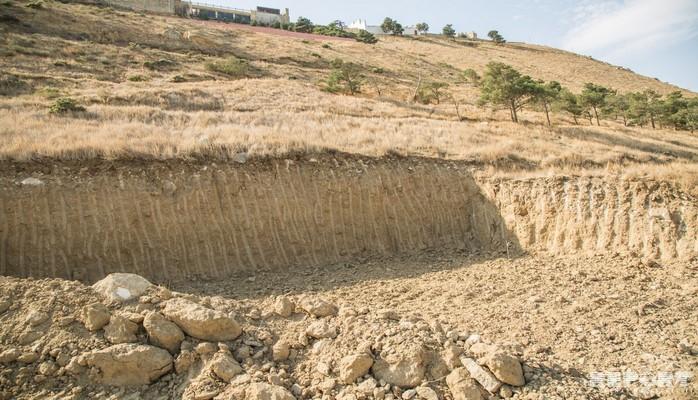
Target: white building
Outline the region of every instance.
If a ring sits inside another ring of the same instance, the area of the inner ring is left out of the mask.
[[[359,19],[353,22],[347,26],[347,29],[355,31],[364,30],[375,35],[386,35],[386,33],[382,30],[381,26],[375,25],[368,25],[366,21],[367,20]],[[403,35],[410,36],[418,35],[417,31],[416,26],[404,26]]]

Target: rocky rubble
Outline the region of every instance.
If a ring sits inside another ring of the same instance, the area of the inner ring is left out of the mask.
[[[401,313],[392,309],[355,306],[350,299],[336,304],[320,295],[278,295],[252,300],[234,300],[221,296],[198,296],[175,292],[151,284],[143,291],[128,289],[132,297],[115,299],[109,294],[75,282],[56,280],[32,281],[0,277],[0,305],[7,304],[0,317],[0,400],[13,398],[212,399],[249,399],[272,400],[299,399],[348,400],[478,400],[507,398],[535,399],[549,396],[538,393],[536,384],[560,372],[547,371],[530,357],[543,349],[490,342],[479,334],[420,313]],[[568,397],[568,388],[560,398],[607,398],[577,383],[577,393]],[[687,341],[680,343],[690,354],[694,345]]]
[[[15,306],[2,295],[3,318],[14,315],[22,317],[31,332],[41,332],[32,340],[23,342],[20,328],[2,331],[0,399],[31,397],[40,392],[61,398],[98,397],[109,394],[192,399],[235,399],[283,400],[317,398],[406,400],[415,399],[436,400],[446,397],[454,399],[480,399],[497,393],[503,385],[510,385],[514,391],[525,383],[519,358],[495,346],[477,362],[468,356],[467,333],[444,332],[438,321],[427,321],[417,316],[401,316],[389,310],[356,310],[347,305],[338,306],[318,297],[306,296],[296,299],[281,295],[269,302],[269,310],[248,309],[236,302],[219,297],[205,298],[170,292],[130,273],[107,277],[90,288],[72,282],[48,281],[54,289],[49,301]]]

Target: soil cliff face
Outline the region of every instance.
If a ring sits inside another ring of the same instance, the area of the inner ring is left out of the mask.
[[[463,249],[500,248],[509,239],[497,211],[484,197],[466,169],[449,164],[416,161],[386,162],[357,159],[338,161],[329,160],[311,162],[275,161],[241,165],[165,165],[147,168],[116,167],[100,171],[64,170],[41,176],[35,185],[22,184],[26,173],[4,181],[0,202],[1,253],[0,274],[41,277],[48,276],[94,281],[111,272],[134,272],[157,281],[191,276],[209,278],[221,277],[234,270],[288,268],[299,265],[320,265],[351,260],[362,256],[405,253],[431,248]]]
[[[540,178],[514,181],[481,182],[483,190],[501,212],[503,219],[525,249],[558,252],[619,253],[635,252],[638,256],[654,259],[688,258],[698,254],[698,200],[664,183],[593,178]]]
[[[544,178],[525,180],[474,180],[465,164],[418,159],[323,158],[316,160],[270,160],[226,164],[170,162],[152,163],[102,163],[34,168],[4,168],[0,182],[0,275],[70,278],[93,282],[112,272],[134,272],[157,281],[187,278],[219,278],[239,270],[268,270],[360,260],[367,256],[402,254],[432,249],[499,251],[515,255],[521,250],[532,251],[605,253],[634,252],[643,257],[666,259],[690,257],[698,253],[698,207],[696,200],[666,185],[639,181],[609,181],[585,178]]]

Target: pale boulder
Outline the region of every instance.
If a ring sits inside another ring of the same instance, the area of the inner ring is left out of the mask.
[[[107,299],[111,301],[124,302],[136,300],[146,292],[149,288],[153,286],[149,281],[139,275],[127,273],[113,273],[93,285],[92,288],[101,294]]]
[[[238,323],[227,315],[219,311],[207,308],[191,301],[180,298],[175,298],[167,301],[163,310],[163,314],[181,328],[188,335],[202,340],[213,341],[226,341],[233,340],[242,334],[242,329]]]
[[[117,386],[134,386],[150,384],[173,369],[172,358],[168,351],[153,346],[133,344],[118,344],[102,350],[93,351],[81,357],[86,366],[94,368],[99,372],[94,378],[96,383]]]

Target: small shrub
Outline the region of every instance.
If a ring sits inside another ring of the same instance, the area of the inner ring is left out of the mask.
[[[143,64],[145,68],[152,70],[165,70],[170,69],[176,65],[175,61],[164,59],[159,59],[161,60],[153,61],[147,61]]]
[[[53,87],[45,87],[39,90],[39,94],[47,99],[55,99],[63,96],[64,94],[62,91],[57,88]]]
[[[34,9],[40,9],[44,8],[44,4],[43,0],[33,0],[26,4],[26,7]]]
[[[331,45],[330,45],[326,43],[324,43],[323,45],[322,43],[322,48],[329,49],[331,49]]]
[[[180,75],[175,75],[171,80],[171,82],[178,83],[186,82],[187,81],[186,78]]]
[[[323,57],[319,54],[315,52],[311,53],[312,56],[317,58],[321,58]]]
[[[65,114],[73,112],[83,112],[87,110],[84,107],[78,104],[74,99],[66,97],[62,97],[57,99],[49,108],[49,113],[58,115]]]
[[[31,91],[31,87],[28,83],[21,79],[13,75],[0,76],[0,96],[12,96],[24,93]]]
[[[149,79],[145,76],[141,75],[131,75],[133,76],[129,76],[127,79],[132,82],[143,82],[148,80]]]
[[[250,70],[249,63],[245,60],[234,57],[221,61],[211,62],[206,64],[206,68],[210,71],[226,75],[235,78],[244,78],[249,74]]]
[[[373,72],[377,74],[382,74],[386,71],[381,67],[376,67],[372,69],[372,73]]]
[[[332,62],[333,69],[326,82],[325,91],[332,93],[345,93],[353,95],[360,92],[363,81],[362,67],[360,65],[349,62],[345,62],[341,59],[337,59]]]
[[[305,39],[301,41],[303,44],[310,44],[312,43],[308,40],[305,40]]]

